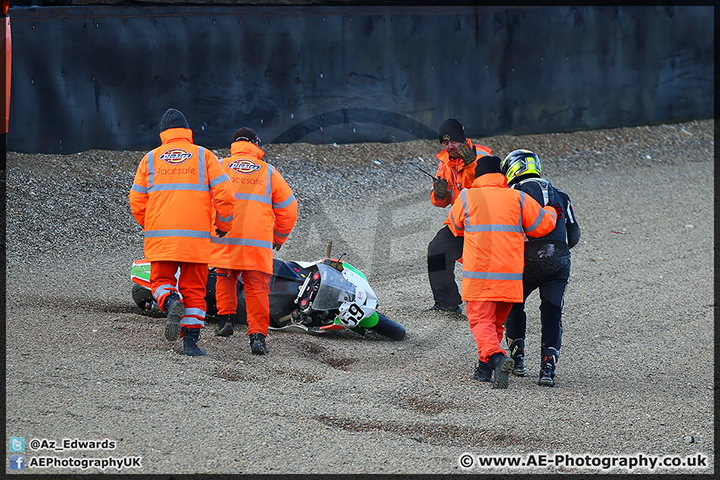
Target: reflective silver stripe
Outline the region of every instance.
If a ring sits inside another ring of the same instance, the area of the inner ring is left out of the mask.
[[[242,193],[234,193],[235,199],[240,200],[244,200],[253,201],[265,204],[273,207],[272,199],[271,178],[273,167],[268,164],[266,184],[266,190],[264,195],[260,194]]]
[[[272,243],[267,241],[252,239],[237,238],[217,237],[212,237],[210,241],[214,244],[233,245],[249,246],[270,249],[272,249]]]
[[[525,194],[524,192],[519,190],[518,193],[519,193],[520,201],[520,214],[518,218],[518,227],[522,228],[523,211],[525,200]]]
[[[286,207],[292,204],[295,200],[295,196],[291,193],[289,197],[285,201],[277,203],[273,203],[272,206],[273,209],[281,209]]]
[[[193,315],[198,317],[205,318],[206,314],[205,310],[204,310],[197,308],[185,308],[184,312],[185,316],[188,316]]]
[[[209,187],[213,187],[225,181],[229,181],[230,179],[228,175],[227,174],[223,174],[213,179],[209,182]]]
[[[148,190],[147,188],[133,183],[131,190],[142,194],[147,194]]]
[[[545,214],[547,213],[549,214],[546,210],[542,209],[539,212],[538,216],[534,223],[527,229],[526,230],[527,232],[531,232],[535,230],[540,224]]]
[[[523,231],[522,227],[515,225],[493,224],[482,224],[469,226],[464,230],[467,232],[513,232],[522,233]]]
[[[265,194],[268,199],[271,199],[272,194],[271,181],[271,176],[274,170],[272,166],[273,165],[267,164],[268,169],[267,173],[266,188],[266,192]]]
[[[198,184],[206,184],[205,176],[206,172],[205,157],[204,155],[205,151],[205,147],[198,147],[198,171],[199,169],[198,178]]]
[[[466,189],[463,189],[460,193],[462,203],[464,212],[464,217],[465,215],[464,222],[466,227],[470,226],[471,224],[469,220],[469,214],[466,196]]]
[[[161,230],[145,231],[145,238],[173,237],[179,237],[202,238],[210,238],[210,232],[208,231],[187,230],[177,229],[164,229],[166,230]]]
[[[199,319],[196,317],[183,317],[181,320],[181,324],[184,325],[198,325],[204,327],[204,320]]]
[[[266,196],[256,194],[238,193],[234,193],[234,197],[239,200],[244,200],[255,201],[261,203],[268,204],[266,205],[271,205],[271,199]]]
[[[499,280],[522,280],[522,273],[510,273],[488,272],[463,271],[463,278],[476,279]]]
[[[205,184],[183,183],[171,183],[169,184],[158,184],[148,188],[148,192],[165,191],[198,191],[205,192],[209,191],[209,186]]]
[[[154,151],[150,151],[147,155],[148,171],[148,187],[152,187],[154,183],[155,169],[154,163],[153,154]]]
[[[277,231],[277,230],[273,230],[275,231],[273,232],[275,236],[282,238],[288,237],[290,233],[289,232],[284,234]]]
[[[209,186],[205,182],[205,164],[204,153],[205,149],[199,146],[198,172],[198,183],[174,183],[155,185],[154,178],[156,173],[155,168],[153,154],[155,150],[151,151],[147,154],[148,168],[148,185],[147,192],[164,191],[177,191],[181,190],[200,191],[204,192],[209,190]],[[228,181],[229,177],[225,174],[223,174]]]
[[[495,224],[478,224],[474,225],[470,222],[466,194],[466,189],[461,190],[461,199],[465,215],[465,232],[510,232],[521,233],[523,232],[522,225],[522,219],[520,217],[517,225]],[[521,199],[521,205],[524,201],[524,194],[520,192]],[[454,218],[453,221],[455,223]]]
[[[155,292],[154,296],[156,300],[166,294],[169,293],[177,292],[176,286],[168,284],[165,284],[160,286],[155,290]]]
[[[451,208],[450,213],[450,217],[454,227],[455,227],[455,229],[459,231],[463,230],[463,227],[460,225],[458,225],[455,219],[453,214],[453,210]]]
[[[219,220],[224,222],[228,222],[234,219],[234,214],[232,214],[228,217],[223,217],[216,213],[216,218]]]

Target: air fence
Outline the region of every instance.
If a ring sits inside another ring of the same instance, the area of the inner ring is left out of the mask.
[[[533,134],[676,122],[714,117],[714,8],[710,6],[562,6],[542,7],[458,6],[256,6],[68,7],[11,8],[13,60],[11,108],[7,150],[30,153],[70,153],[92,149],[141,150],[157,146],[160,116],[170,106],[184,111],[198,143],[214,148],[228,147],[232,133],[243,124],[255,128],[266,143],[341,143],[402,141],[435,137],[435,129],[444,118],[455,115],[465,124],[469,135],[476,138],[505,134]]]

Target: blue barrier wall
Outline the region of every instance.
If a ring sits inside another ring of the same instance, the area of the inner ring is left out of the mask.
[[[68,7],[10,8],[13,40],[12,98],[8,150],[31,153],[74,152],[95,148],[144,150],[158,145],[159,118],[170,105],[184,112],[199,143],[214,148],[228,147],[232,133],[242,124],[255,128],[265,143],[315,143],[382,142],[432,138],[439,123],[448,116],[458,116],[472,137],[555,132],[686,121],[714,117],[714,8],[707,6],[594,7],[562,6],[553,7],[305,6]]]

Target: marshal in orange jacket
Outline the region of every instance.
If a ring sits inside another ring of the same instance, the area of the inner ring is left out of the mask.
[[[211,151],[192,143],[192,130],[183,128],[171,128],[160,132],[161,146],[146,154],[139,164],[129,196],[133,216],[144,229],[144,253],[147,261],[176,261],[192,263],[208,263],[210,259],[210,232],[214,224],[219,230],[228,231],[233,221],[233,207],[234,201],[231,184],[217,157]]]
[[[461,190],[459,199],[454,203],[449,215],[449,227],[456,236],[464,231],[462,301],[489,301],[519,303],[523,301],[524,234],[534,237],[544,236],[554,229],[556,222],[556,211],[551,207],[542,207],[531,197],[518,190],[508,188],[506,179],[502,173],[488,173],[477,178],[470,189]]]
[[[434,189],[431,193],[431,203],[436,206],[441,207],[445,207],[453,203],[462,189],[470,188],[475,178],[475,171],[477,163],[477,159],[487,155],[492,155],[492,150],[488,147],[474,144],[468,138],[467,143],[470,148],[476,147],[476,160],[470,164],[466,166],[461,158],[451,158],[446,150],[443,150],[435,156],[441,161],[437,167],[436,177],[448,180],[448,195],[442,199],[438,199],[435,195]]]
[[[235,197],[235,220],[229,233],[221,238],[213,234],[211,241],[213,245],[210,266],[236,270],[254,270],[272,274],[273,244],[282,245],[294,227],[297,219],[297,202],[291,188],[276,169],[271,165],[261,160],[264,154],[263,150],[254,144],[246,141],[238,141],[231,144],[231,156],[222,160],[222,164],[232,183]]]

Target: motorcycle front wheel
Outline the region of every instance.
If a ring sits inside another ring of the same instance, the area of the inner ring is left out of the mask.
[[[404,327],[382,315],[378,313],[379,320],[377,324],[369,329],[374,331],[392,340],[397,341],[403,340],[406,335],[406,331]]]

